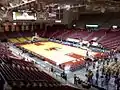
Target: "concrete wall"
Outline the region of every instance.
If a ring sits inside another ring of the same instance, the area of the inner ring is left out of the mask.
[[[64,10],[62,23],[65,24],[67,24],[69,28],[73,26],[72,25],[71,23],[74,21],[72,20],[78,20],[78,16],[79,16],[78,12],[73,12],[73,10]]]

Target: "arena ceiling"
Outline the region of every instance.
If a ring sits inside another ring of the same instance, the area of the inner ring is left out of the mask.
[[[26,9],[30,9],[34,11],[41,12],[41,11],[43,12],[47,11],[48,6],[49,7],[56,8],[60,7],[63,8],[64,6],[64,9],[71,9],[76,10],[77,8],[78,12],[85,12],[85,11],[89,12],[87,11],[92,12],[103,12],[101,13],[108,12],[119,12],[120,10],[120,0],[0,0],[0,19],[5,17],[7,16],[9,11],[13,10]]]

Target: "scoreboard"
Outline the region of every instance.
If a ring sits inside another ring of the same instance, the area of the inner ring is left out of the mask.
[[[37,18],[36,13],[30,11],[28,12],[24,11],[26,12],[20,12],[22,11],[18,12],[13,12],[13,20],[36,20]]]
[[[87,30],[94,31],[98,31],[99,29],[99,25],[95,24],[86,24],[85,27]]]

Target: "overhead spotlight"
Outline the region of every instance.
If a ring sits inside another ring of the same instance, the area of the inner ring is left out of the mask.
[[[7,17],[8,9],[3,16],[4,18]]]
[[[103,13],[105,12],[105,8],[102,7],[101,10],[102,14]]]
[[[0,9],[4,11],[6,9],[4,7],[0,7],[2,8]]]
[[[11,3],[9,3],[10,7],[13,7],[13,4]]]
[[[3,14],[4,19],[6,16],[7,18],[7,13]]]
[[[91,2],[91,0],[87,0],[87,2]]]
[[[13,25],[16,25],[16,23],[13,23]]]
[[[88,10],[92,9],[91,8],[91,6],[89,5],[85,5],[85,8]]]
[[[76,24],[73,24],[73,27],[76,27]]]
[[[60,6],[58,6],[59,11],[60,10]]]
[[[115,25],[112,26],[113,29],[117,29],[119,27]]]
[[[61,20],[55,20],[56,23],[61,23]]]
[[[31,8],[31,10],[34,10],[34,8]]]
[[[69,10],[70,9],[70,5],[65,5],[66,10]]]
[[[0,21],[2,21],[2,18],[0,18]]]

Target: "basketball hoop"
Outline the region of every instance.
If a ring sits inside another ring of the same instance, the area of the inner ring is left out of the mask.
[[[32,41],[39,41],[39,37],[37,33],[34,34],[36,35],[32,37]]]

